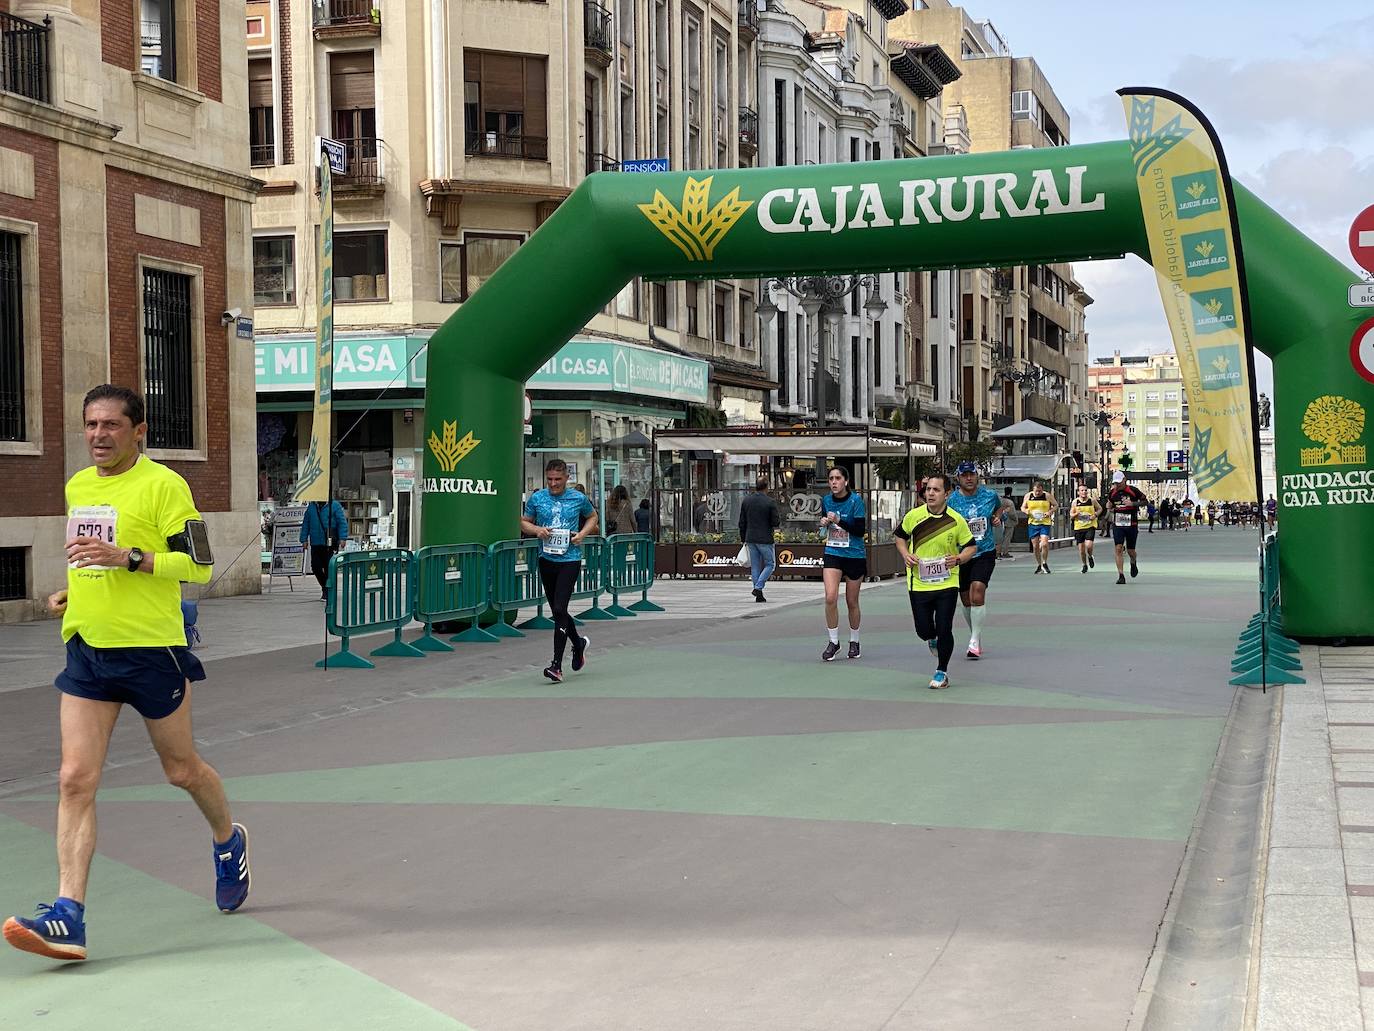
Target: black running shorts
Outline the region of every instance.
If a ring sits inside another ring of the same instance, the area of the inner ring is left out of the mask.
[[[1138,534],[1138,526],[1124,527],[1112,526],[1113,543],[1118,546],[1124,545],[1127,550],[1135,550],[1137,546]]]
[[[1074,529],[1074,538],[1076,543],[1092,542],[1097,530],[1093,527],[1089,527],[1082,529]]]
[[[996,564],[996,554],[994,550],[977,555],[970,562],[959,565],[960,591],[966,591],[974,582],[980,582],[985,585],[989,583]]]
[[[867,577],[866,557],[850,557],[836,556],[826,553],[823,557],[823,569],[840,569],[843,580],[856,580],[861,581]]]

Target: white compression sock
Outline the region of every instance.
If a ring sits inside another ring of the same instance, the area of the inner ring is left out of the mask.
[[[971,613],[974,611],[972,607],[968,605],[963,605],[962,608],[966,623],[971,631],[974,625],[973,619]]]
[[[833,628],[827,628],[828,636],[830,643],[838,644],[839,638],[839,631],[838,626]]]
[[[850,642],[857,643],[859,640],[859,628],[850,628],[849,633],[849,638]]]
[[[971,607],[965,611],[971,614],[971,620],[970,624],[972,637],[976,639],[981,639],[981,632],[985,618],[986,612],[986,605]]]

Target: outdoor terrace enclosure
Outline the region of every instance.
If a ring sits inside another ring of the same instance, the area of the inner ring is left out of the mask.
[[[599,173],[588,177],[547,222],[432,336],[428,361],[422,538],[425,544],[488,543],[517,536],[522,484],[522,422],[524,381],[633,278],[706,279],[1032,264],[1150,254],[1129,142],[848,164],[647,174]],[[1276,457],[1280,488],[1282,598],[1286,633],[1317,638],[1374,633],[1374,574],[1357,550],[1374,536],[1374,476],[1366,472],[1363,488],[1344,481],[1357,472],[1341,466],[1342,483],[1319,486],[1302,464],[1315,441],[1303,430],[1308,407],[1329,395],[1352,401],[1362,414],[1374,399],[1374,385],[1355,374],[1348,350],[1359,319],[1346,305],[1353,274],[1236,182],[1234,188],[1254,342],[1275,361]],[[1204,560],[1199,578],[1180,582],[1182,588],[1206,590]]]

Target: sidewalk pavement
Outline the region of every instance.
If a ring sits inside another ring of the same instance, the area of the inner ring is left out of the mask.
[[[1256,1031],[1374,1031],[1374,647],[1303,647],[1302,654],[1304,685],[1285,686],[1271,794],[1270,819],[1262,897],[1256,1018]]]

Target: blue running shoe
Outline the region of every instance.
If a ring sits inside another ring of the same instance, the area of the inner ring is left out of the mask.
[[[216,874],[216,902],[219,909],[226,913],[236,911],[247,898],[251,885],[249,861],[249,842],[247,830],[242,824],[233,823],[233,836],[224,845],[216,844],[214,851]]]
[[[38,904],[36,918],[11,917],[3,924],[3,935],[6,941],[16,949],[57,960],[77,961],[86,959],[86,936],[84,922],[84,907],[70,899],[59,898],[52,905]]]
[[[937,671],[932,678],[929,684],[929,688],[933,690],[942,690],[948,688],[950,684],[949,678],[947,673],[943,671]]]

